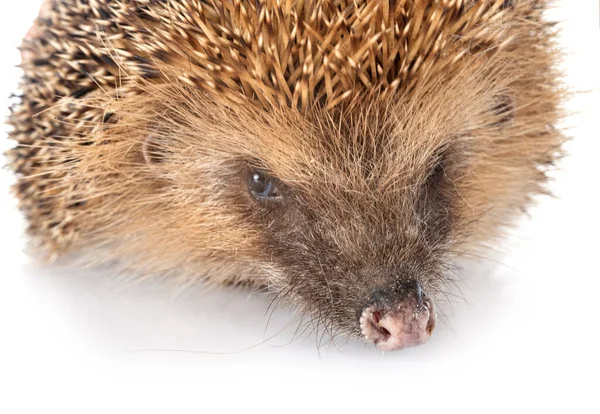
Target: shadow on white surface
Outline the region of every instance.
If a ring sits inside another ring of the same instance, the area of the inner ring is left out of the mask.
[[[205,289],[200,282],[197,286],[178,287],[165,280],[124,281],[109,268],[86,269],[76,268],[67,263],[47,265],[32,260],[24,267],[23,276],[37,297],[41,297],[56,314],[96,352],[138,353],[178,352],[225,358],[245,353],[261,354],[270,353],[298,353],[327,360],[344,356],[369,355],[376,357],[382,354],[374,348],[356,340],[347,341],[343,336],[333,340],[321,330],[318,334],[290,309],[284,305],[272,306],[275,295],[257,292],[248,288],[224,287]],[[463,336],[478,331],[485,332],[501,306],[510,279],[495,277],[495,273],[499,268],[514,274],[508,267],[500,265],[495,260],[487,265],[478,265],[458,274],[463,280],[457,282],[457,289],[439,303],[442,318],[431,341],[425,346],[385,356],[397,358],[407,354],[435,355],[463,343]]]

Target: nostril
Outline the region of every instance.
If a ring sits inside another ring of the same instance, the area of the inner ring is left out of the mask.
[[[363,313],[360,319],[360,324],[363,335],[369,341],[377,344],[382,341],[386,341],[392,334],[386,327],[382,326],[382,321],[383,315],[381,311],[369,306]]]
[[[379,325],[380,320],[381,316],[381,313],[378,311],[373,311],[371,318],[374,325]]]
[[[431,313],[426,327],[426,331],[428,335],[431,335],[436,325],[435,313]]]
[[[385,338],[389,337],[391,335],[390,331],[383,326],[381,324],[381,318],[382,316],[380,311],[374,311],[371,316],[371,323],[373,324],[373,328],[380,332]]]
[[[387,337],[391,336],[391,334],[385,327],[379,326],[377,328],[381,333],[382,334],[387,338]]]
[[[436,316],[435,312],[433,308],[433,303],[430,299],[426,303],[427,308],[429,315],[426,327],[425,329],[428,335],[431,335],[436,325]]]

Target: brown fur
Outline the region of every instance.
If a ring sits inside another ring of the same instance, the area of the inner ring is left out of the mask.
[[[542,20],[545,1],[457,0],[335,1],[47,0],[46,9],[24,42],[22,95],[10,118],[17,146],[8,154],[19,179],[15,191],[30,222],[29,234],[52,256],[81,250],[105,251],[139,273],[163,274],[218,283],[245,281],[268,286],[330,329],[358,335],[357,314],[374,289],[409,279],[417,279],[431,296],[442,290],[453,258],[494,240],[530,202],[533,195],[544,191],[545,171],[559,156],[563,137],[555,128],[561,96],[552,26]],[[264,169],[277,179],[285,199],[260,203],[250,197],[243,180],[249,167]]]

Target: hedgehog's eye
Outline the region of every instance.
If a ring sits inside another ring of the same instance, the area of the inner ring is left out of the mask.
[[[264,173],[256,170],[251,170],[248,179],[248,189],[253,196],[258,199],[272,199],[279,198],[280,194],[278,189],[273,179]]]
[[[429,177],[428,175],[427,181],[429,185],[435,185],[439,183],[443,178],[445,174],[444,167],[444,161],[442,160],[438,160],[435,164],[435,165],[430,172]]]
[[[447,153],[448,151],[446,147],[444,146],[435,151],[434,155],[432,157],[432,166],[427,177],[427,186],[436,186],[443,180],[446,173],[445,169],[448,156]]]

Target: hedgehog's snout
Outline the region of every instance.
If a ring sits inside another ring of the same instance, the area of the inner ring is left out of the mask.
[[[398,289],[393,289],[382,293],[376,292],[363,310],[359,321],[362,334],[365,340],[375,344],[384,351],[391,351],[423,344],[427,342],[435,328],[436,318],[433,302],[422,290],[418,282],[413,282]]]

